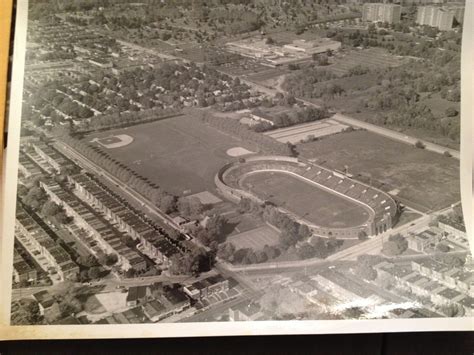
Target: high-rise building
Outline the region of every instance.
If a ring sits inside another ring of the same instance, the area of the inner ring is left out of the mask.
[[[453,24],[455,17],[458,22],[462,22],[463,12],[463,8],[444,8],[432,6],[427,6],[423,7],[418,7],[417,18],[416,24],[421,25],[426,25],[430,26],[435,27],[442,31],[448,31],[453,29]]]
[[[393,4],[373,3],[366,3],[363,7],[362,21],[378,22],[396,23],[400,22],[401,14],[401,6]]]
[[[448,31],[453,29],[454,13],[451,11],[443,9],[440,9],[438,13],[438,21],[437,26],[439,30],[444,31]]]
[[[419,7],[417,13],[417,18],[416,23],[420,25],[426,25],[430,26],[437,27],[438,15],[439,8],[432,6],[427,6],[423,7]]]

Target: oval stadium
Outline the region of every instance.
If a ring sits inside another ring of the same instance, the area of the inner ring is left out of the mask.
[[[398,209],[397,204],[387,193],[352,179],[341,173],[330,170],[301,159],[281,156],[256,156],[228,164],[222,168],[216,176],[215,181],[218,188],[224,196],[236,202],[245,197],[263,203],[272,203],[299,222],[304,223],[310,227],[314,234],[324,237],[334,237],[342,239],[357,239],[363,231],[368,236],[374,236],[391,229],[398,215]]]

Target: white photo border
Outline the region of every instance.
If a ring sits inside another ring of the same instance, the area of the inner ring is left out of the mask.
[[[84,339],[113,338],[158,338],[260,335],[333,334],[396,332],[451,331],[474,331],[474,318],[443,318],[364,320],[275,321],[240,322],[165,323],[128,325],[58,325],[10,326],[11,281],[12,269],[18,164],[26,41],[28,6],[28,0],[18,0],[15,31],[13,71],[10,101],[8,146],[4,163],[0,212],[0,225],[1,229],[0,248],[0,339],[10,340],[19,339]],[[461,121],[461,187],[464,215],[472,253],[473,249],[472,229],[473,225],[472,173],[473,147],[472,143],[473,133],[472,117],[474,114],[473,94],[474,76],[474,1],[467,0],[463,33],[461,79],[462,96]]]

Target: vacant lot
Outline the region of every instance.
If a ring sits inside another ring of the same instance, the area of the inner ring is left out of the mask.
[[[265,245],[274,246],[279,244],[279,233],[274,229],[266,225],[227,238],[227,241],[232,243],[236,249],[246,248],[250,248],[254,250],[262,250]]]
[[[242,181],[243,186],[254,193],[261,198],[272,202],[279,206],[292,212],[303,219],[322,227],[333,228],[342,228],[358,226],[366,222],[370,216],[368,211],[364,207],[344,198],[321,189],[312,184],[285,173],[273,172],[259,172],[246,176]]]
[[[232,159],[226,153],[229,148],[241,146],[255,152],[255,147],[250,147],[233,137],[222,133],[215,129],[200,122],[198,118],[190,115],[186,115],[123,129],[118,129],[89,136],[84,139],[88,141],[96,137],[100,138],[112,135],[125,134],[133,137],[133,142],[127,146],[105,151],[110,155],[130,168],[170,192],[180,195],[185,191],[189,194],[199,193],[206,190],[214,191],[214,176],[221,167]]]
[[[319,141],[298,145],[297,148],[301,155],[309,159],[315,159],[317,163],[321,164],[330,168],[343,170],[345,165],[355,178],[372,184],[386,191],[399,190],[397,194],[399,200],[409,206],[422,210],[436,210],[446,207],[460,199],[459,184],[459,161],[441,155],[388,139],[367,131],[355,131],[326,137]]]
[[[334,64],[326,67],[338,75],[343,75],[348,73],[350,69],[359,66],[369,69],[375,69],[393,67],[399,66],[407,62],[407,59],[402,57],[393,55],[383,48],[370,48],[361,50],[357,49],[338,55],[334,60]]]

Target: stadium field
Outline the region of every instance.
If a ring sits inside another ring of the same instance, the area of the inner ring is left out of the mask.
[[[366,131],[355,131],[326,137],[318,141],[296,145],[301,156],[331,169],[343,170],[347,168],[349,173],[353,174],[356,179],[393,194],[396,199],[408,206],[424,212],[445,208],[460,200],[459,173],[459,161],[445,156],[406,144]]]
[[[189,195],[206,191],[215,192],[214,176],[221,167],[232,160],[226,151],[234,147],[242,147],[255,152],[257,147],[251,147],[239,140],[204,124],[198,118],[190,115],[181,116],[122,129],[118,129],[87,136],[83,138],[88,142],[95,138],[103,138],[123,134],[133,137],[133,143],[123,147],[107,150],[97,145],[109,155],[159,186],[172,193],[179,195]]]
[[[361,225],[368,221],[370,214],[369,210],[363,206],[340,196],[317,187],[316,185],[305,181],[287,173],[277,172],[258,172],[245,176],[241,181],[242,186],[259,197],[287,210],[298,216],[302,219],[324,228],[348,228]]]

